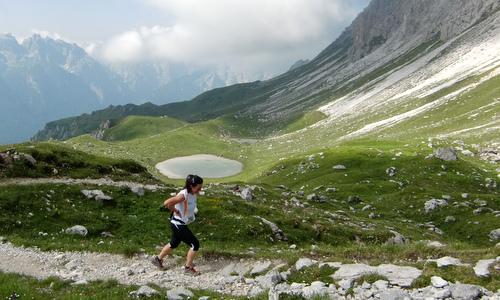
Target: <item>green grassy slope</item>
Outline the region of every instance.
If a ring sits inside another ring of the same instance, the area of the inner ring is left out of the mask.
[[[395,142],[359,140],[325,150],[321,153],[311,152],[269,164],[268,168],[258,176],[247,178],[248,184],[256,184],[253,201],[246,201],[231,192],[234,184],[206,184],[206,195],[199,196],[197,221],[191,227],[200,238],[202,255],[209,257],[224,255],[262,257],[287,257],[291,263],[300,256],[311,255],[311,245],[318,245],[313,257],[326,260],[333,259],[348,262],[354,259],[375,264],[403,260],[408,264],[419,265],[418,258],[451,255],[472,263],[481,258],[495,257],[500,254],[488,237],[489,231],[498,227],[498,220],[492,212],[500,210],[498,190],[485,188],[485,178],[497,175],[493,167],[475,158],[461,157],[458,161],[444,162],[434,158],[424,158],[432,151],[428,148]],[[84,250],[123,253],[128,255],[141,251],[153,254],[156,246],[166,243],[169,238],[167,214],[158,210],[159,206],[170,193],[179,189],[172,186],[165,191],[147,192],[145,196],[139,197],[126,188],[100,187],[89,185],[74,185],[44,184],[31,186],[27,189],[21,186],[5,186],[0,191],[0,234],[17,245],[38,246],[44,249]],[[100,188],[114,200],[104,204],[88,199],[79,191],[84,188]],[[423,213],[424,201],[450,194],[449,205],[427,214]],[[276,223],[289,240],[277,241],[268,227],[259,223],[256,214]],[[412,242],[408,245],[396,246],[384,245],[385,241],[392,236],[390,230],[397,230]],[[68,236],[60,230],[80,223],[90,230],[86,237]],[[449,246],[443,249],[433,249],[415,242],[420,240],[441,240]],[[481,283],[490,287],[497,285],[500,280],[497,276]],[[324,197],[324,202],[306,199],[311,192]],[[486,201],[486,209],[478,214],[472,212],[483,204],[476,200]],[[426,224],[431,221],[443,234],[432,232]],[[385,173],[388,167],[396,167],[396,176],[390,177]],[[100,235],[102,231],[109,231],[115,236],[103,239]],[[291,201],[295,196],[305,207],[294,206]],[[349,196],[359,196],[362,202],[348,202]],[[470,274],[462,278],[464,282],[477,282]],[[335,170],[332,166],[343,163],[347,170]],[[455,216],[455,222],[445,222],[446,216]],[[462,198],[461,193],[469,193],[468,199]],[[297,249],[289,249],[291,244],[297,244]],[[326,191],[330,187],[335,187],[337,191]],[[372,207],[363,210],[367,204]]]
[[[12,145],[0,145],[0,152],[9,151],[29,154],[36,160],[36,164],[33,166],[25,160],[18,160],[7,166],[0,164],[0,178],[27,177],[61,177],[84,178],[96,178],[107,177],[117,180],[130,180],[142,182],[159,182],[151,174],[147,172],[146,168],[134,160],[117,158],[104,157],[100,155],[95,155],[74,149],[62,143],[52,143],[48,142],[38,143],[31,143],[27,143]]]
[[[128,140],[136,138],[147,137],[167,131],[173,130],[183,126],[187,123],[173,118],[167,117],[132,116],[128,116],[120,121],[114,126],[105,131],[104,138],[106,140]]]
[[[499,211],[498,189],[488,190],[485,186],[485,178],[496,176],[493,166],[488,167],[474,158],[465,158],[452,162],[444,162],[435,158],[425,159],[430,150],[406,146],[396,147],[385,142],[379,144],[373,143],[369,146],[361,144],[346,145],[328,150],[311,158],[302,155],[276,163],[260,176],[248,180],[250,184],[255,183],[263,186],[263,190],[256,191],[256,201],[246,202],[230,193],[230,186],[218,185],[208,188],[207,195],[200,203],[200,216],[198,224],[193,227],[205,236],[211,236],[206,241],[215,248],[223,242],[238,250],[245,239],[251,238],[252,243],[266,245],[267,239],[251,215],[258,214],[277,222],[290,237],[290,243],[308,244],[316,242],[331,246],[346,245],[355,241],[356,237],[368,243],[382,243],[388,236],[387,226],[398,228],[402,233],[416,239],[441,237],[416,224],[431,221],[446,234],[441,238],[452,243],[457,242],[476,247],[491,245],[486,235],[496,226],[496,218],[490,211],[475,215],[471,211],[476,208],[475,199],[485,200],[489,208]],[[153,247],[166,217],[155,210],[166,196],[166,192],[149,194],[143,198],[138,198],[129,191],[115,188],[103,188],[116,199],[109,207],[87,200],[79,191],[79,186],[39,185],[28,190],[14,186],[2,188],[0,195],[4,214],[2,228],[27,242],[46,239],[35,235],[42,229],[57,233],[61,228],[77,221],[86,222],[90,228],[89,243],[83,245],[60,238],[50,242],[59,247],[70,247],[98,249],[96,243],[101,230],[116,231],[120,237],[127,239],[137,235],[140,239],[131,243],[141,247]],[[449,207],[428,215],[422,213],[423,203],[432,198],[440,198],[443,194],[452,196]],[[348,216],[353,224],[330,221],[331,216],[325,212],[335,212],[341,210]],[[47,205],[44,199],[51,189],[57,191],[50,200],[55,209],[46,213],[43,208]],[[310,205],[306,209],[290,206],[289,202],[293,196]],[[21,226],[16,225],[16,219],[24,219],[28,211],[41,212],[38,216],[30,218]],[[307,200],[304,196],[314,192],[328,200],[321,203]],[[347,203],[348,196],[360,196],[362,203]],[[390,167],[397,167],[396,176],[389,177],[385,170]],[[454,215],[458,221],[448,224],[443,221],[447,215]],[[374,225],[373,231],[360,230],[364,223]],[[335,164],[344,164],[348,170],[333,170]],[[57,218],[46,218],[56,211],[65,212]],[[458,203],[471,202],[470,207],[454,206],[454,201]],[[380,218],[369,219],[370,212],[380,214]],[[337,192],[326,192],[327,187],[337,187]],[[276,185],[285,185],[289,190],[276,189]],[[462,199],[461,193],[469,193],[469,199]],[[79,211],[88,211],[88,215],[82,217]],[[368,203],[373,209],[361,210]],[[470,226],[468,222],[479,221],[478,225]],[[225,230],[234,231],[240,234],[229,234]],[[297,217],[304,219],[306,223],[298,222]],[[305,195],[301,197],[299,190],[304,191]],[[146,222],[141,227],[136,222]]]
[[[429,136],[447,136],[451,139],[461,139],[468,143],[500,142],[500,74],[483,82],[472,89],[461,94],[456,98],[439,107],[433,109],[421,117],[408,120],[397,125],[396,128],[388,128],[377,134],[385,137],[392,138],[397,138],[402,136],[402,134],[425,138]]]
[[[102,122],[110,119],[114,125],[126,117],[132,115],[160,116],[166,115],[189,122],[198,122],[221,118],[231,125],[237,124],[241,125],[237,133],[246,137],[262,137],[275,134],[277,130],[286,130],[287,126],[294,123],[316,107],[344,96],[364,85],[370,85],[384,78],[393,71],[415,60],[440,45],[439,39],[434,37],[379,67],[367,73],[355,74],[345,78],[318,93],[314,93],[314,88],[323,87],[317,83],[313,83],[310,91],[298,91],[280,105],[280,110],[287,110],[288,114],[262,119],[258,111],[246,112],[268,100],[270,96],[278,92],[289,93],[289,84],[300,78],[305,77],[328,64],[335,62],[339,68],[344,67],[348,64],[346,51],[352,43],[347,32],[309,63],[280,75],[269,80],[238,84],[226,87],[214,89],[201,94],[189,101],[171,103],[163,105],[155,105],[151,103],[140,105],[112,106],[108,108],[79,116],[49,122],[34,138],[35,140],[58,139],[64,139],[92,132],[97,129]],[[238,119],[235,123],[233,119],[236,115]]]

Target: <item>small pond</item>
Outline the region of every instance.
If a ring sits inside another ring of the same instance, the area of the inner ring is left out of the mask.
[[[241,172],[243,168],[243,164],[237,161],[218,156],[207,154],[196,154],[198,155],[185,156],[172,158],[156,164],[155,166],[159,171],[162,174],[170,178],[177,179],[183,179],[189,174],[196,174],[204,178],[220,178],[235,175]]]

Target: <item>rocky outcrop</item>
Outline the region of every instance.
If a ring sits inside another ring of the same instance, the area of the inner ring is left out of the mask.
[[[111,127],[111,122],[110,120],[106,120],[102,122],[101,122],[98,129],[93,132],[92,133],[91,135],[97,139],[101,140],[104,139],[105,131]]]
[[[268,220],[259,216],[255,216],[255,218],[259,219],[261,221],[271,229],[274,236],[277,240],[282,241],[287,241],[287,238],[283,232],[275,223],[271,222]]]
[[[19,161],[24,161],[27,165],[31,167],[35,167],[37,163],[37,160],[31,155],[27,153],[25,153],[19,152],[14,149],[9,149],[4,152],[0,152],[0,168],[4,168],[11,167],[14,162]]]

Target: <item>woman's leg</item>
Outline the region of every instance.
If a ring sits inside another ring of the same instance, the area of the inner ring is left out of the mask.
[[[190,248],[187,253],[186,260],[186,265],[184,266],[191,267],[193,266],[193,261],[199,248],[199,242],[198,240],[187,226],[185,226],[183,234],[183,241],[190,246]]]
[[[196,251],[191,248],[190,248],[187,253],[186,262],[186,266],[191,267],[193,263],[193,261],[196,255],[197,251]]]
[[[162,259],[166,256],[172,253],[173,249],[174,249],[178,246],[181,241],[181,232],[180,227],[172,223],[170,223],[172,231],[172,234],[170,242],[166,245],[163,248],[158,256],[161,260]]]
[[[167,245],[165,245],[158,256],[161,260],[162,259],[166,256],[172,253],[172,251],[173,247],[172,249],[169,242]]]

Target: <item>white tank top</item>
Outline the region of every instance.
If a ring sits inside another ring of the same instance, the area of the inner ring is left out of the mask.
[[[175,218],[183,221],[186,225],[193,222],[195,219],[196,197],[196,195],[188,193],[187,189],[183,189],[176,195],[183,194],[187,201],[183,201],[174,205],[175,208],[180,212],[180,216],[174,213],[173,218]],[[174,219],[170,219],[172,223],[178,225],[184,225]]]

